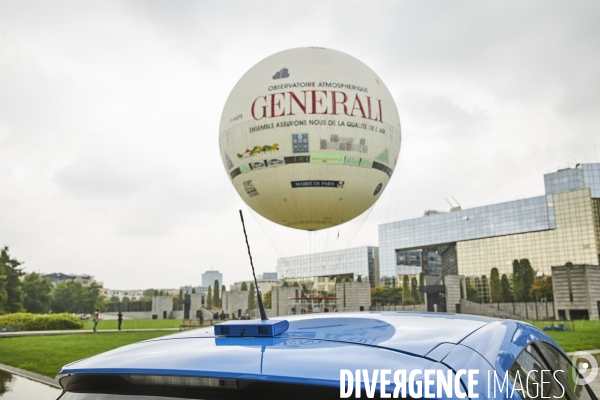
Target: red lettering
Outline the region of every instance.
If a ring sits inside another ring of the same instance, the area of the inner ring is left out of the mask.
[[[293,113],[292,100],[298,105],[298,106],[302,111],[305,115],[306,113],[306,93],[307,92],[303,91],[304,99],[304,103],[303,105],[293,92],[289,92],[290,94],[289,113],[286,115],[296,115]]]
[[[371,120],[377,121],[377,118],[372,118],[372,113],[371,98],[368,96],[366,96],[367,100],[368,110],[368,119]]]
[[[358,94],[356,94],[355,97],[354,102],[350,115],[353,116],[354,116],[354,110],[359,110],[362,116],[362,118],[366,118],[365,112],[361,102]],[[358,109],[357,107],[358,104]]]
[[[317,109],[317,104],[322,105],[324,99],[327,99],[327,91],[319,91],[314,90],[310,91],[312,94],[312,110],[311,114],[326,114],[328,113],[327,106],[325,106],[325,111],[323,112],[317,112],[316,107]],[[318,92],[324,93],[325,97],[320,99],[318,101],[316,96]]]
[[[343,106],[344,112],[345,115],[349,115],[347,111],[347,107],[345,103],[348,99],[348,96],[343,92],[332,91],[332,113],[333,115],[337,115],[337,104],[341,104]],[[337,100],[337,94],[342,94],[343,96],[342,100],[340,101]]]
[[[277,115],[275,115],[276,110],[276,107],[281,107],[281,100],[275,101],[275,97],[279,95],[282,95],[285,100],[285,94],[283,93],[274,93],[270,95],[271,99],[271,114],[270,116],[271,118],[283,116],[285,115],[285,110],[281,110],[281,114]]]
[[[307,91],[301,91],[302,95],[291,92],[281,92],[257,97],[252,103],[251,110],[251,114],[254,120],[260,120],[266,118],[271,118],[296,115],[296,113],[305,114],[319,114],[344,115],[382,122],[382,101],[366,96],[366,109],[360,94],[356,93],[354,97],[352,107],[350,107],[348,94],[342,91],[307,90]],[[373,101],[378,101],[377,105],[372,104]]]
[[[262,98],[262,99],[266,101],[266,96],[260,96],[256,98],[252,104],[251,111],[252,116],[255,120],[259,120],[264,118],[265,116],[266,118],[266,113],[267,105],[262,106],[262,116],[261,114],[260,118],[257,118],[255,114],[255,106],[257,101]]]

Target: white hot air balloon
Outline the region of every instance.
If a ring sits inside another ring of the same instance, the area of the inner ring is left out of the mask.
[[[261,216],[284,226],[305,230],[318,230],[338,225],[353,219],[373,205],[387,185],[397,164],[401,141],[399,116],[392,97],[379,76],[363,63],[345,53],[321,48],[299,48],[280,52],[265,59],[250,69],[234,87],[225,105],[220,124],[220,151],[225,168],[234,187],[245,202]]]

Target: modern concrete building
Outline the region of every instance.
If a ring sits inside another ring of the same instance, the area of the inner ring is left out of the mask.
[[[209,270],[211,271],[207,271],[202,274],[202,286],[206,288],[210,286],[214,289],[214,280],[218,280],[220,288],[223,284],[223,278],[222,274],[218,271],[214,270]]]
[[[475,282],[480,293],[488,289],[484,287],[492,268],[498,268],[500,274],[512,275],[512,260],[528,259],[535,270],[547,275],[552,273],[551,266],[564,265],[568,262],[584,265],[599,265],[600,258],[600,164],[579,164],[574,168],[566,169],[544,175],[545,194],[541,196],[463,210],[456,208],[447,213],[427,212],[420,218],[389,223],[379,226],[379,243],[380,273],[383,281],[397,275],[397,267],[408,264],[419,265],[421,269],[433,274],[436,269],[440,275],[463,275]]]
[[[552,267],[552,276],[554,303],[558,319],[568,320],[575,319],[599,319],[600,307],[600,266],[594,265],[570,265]]]
[[[379,251],[377,247],[366,246],[362,247],[305,255],[282,258],[278,259],[277,272],[279,278],[286,281],[304,283],[311,286],[310,288],[323,291],[335,291],[336,277],[348,277],[353,280],[357,280],[360,275],[361,282],[368,282],[373,287],[379,285]]]

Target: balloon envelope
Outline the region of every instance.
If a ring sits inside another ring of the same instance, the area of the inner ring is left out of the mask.
[[[401,141],[400,123],[397,110],[392,97],[380,78],[367,66],[353,57],[334,50],[319,48],[300,48],[281,52],[264,59],[249,70],[234,87],[225,105],[221,119],[219,140],[222,159],[230,180],[241,197],[251,208],[264,217],[281,225],[304,230],[316,230],[332,227],[355,218],[374,204],[385,188],[397,164]]]

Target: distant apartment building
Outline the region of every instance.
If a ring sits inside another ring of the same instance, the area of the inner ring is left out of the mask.
[[[132,301],[139,300],[143,295],[143,290],[122,290],[116,289],[100,288],[100,294],[104,296],[107,300],[111,300],[113,297],[117,297],[121,303],[125,297]]]
[[[84,274],[82,275],[69,274],[57,273],[52,273],[50,274],[42,274],[41,278],[50,280],[55,287],[59,282],[67,281],[71,281],[82,284],[84,286],[89,286],[93,283],[101,287],[103,286],[103,283],[95,280],[93,276]]]
[[[265,273],[257,276],[257,281],[259,289],[263,294],[271,290],[273,286],[281,285],[282,281],[277,279],[277,272],[273,273]],[[245,283],[249,291],[250,284],[254,285],[254,280],[253,279],[249,280],[236,282],[232,285],[230,285],[230,291],[240,291],[243,283]]]

